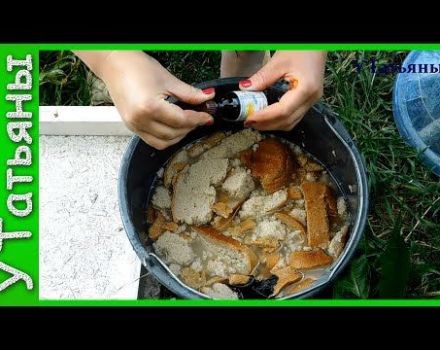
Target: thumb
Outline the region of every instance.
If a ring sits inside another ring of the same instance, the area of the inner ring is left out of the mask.
[[[175,83],[173,85],[170,90],[171,94],[181,101],[191,104],[195,105],[200,104],[204,102],[213,98],[215,94],[215,88],[209,88],[202,90],[185,83],[180,80],[176,79]]]
[[[240,81],[239,85],[241,90],[260,91],[265,89],[273,84],[282,77],[282,72],[278,69],[276,69],[275,65],[270,61],[265,65],[257,72],[248,79]]]

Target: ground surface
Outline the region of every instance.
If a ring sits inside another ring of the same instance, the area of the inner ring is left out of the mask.
[[[140,274],[140,264],[124,232],[119,214],[117,195],[117,180],[121,155],[128,141],[127,137],[89,137],[40,136],[40,297],[46,299],[136,299],[138,294],[138,281]]]
[[[357,255],[343,277],[339,278],[333,289],[333,296],[346,298],[387,297],[440,297],[440,180],[420,163],[415,152],[403,142],[394,124],[391,106],[394,74],[373,74],[367,65],[371,59],[375,59],[377,64],[401,62],[405,56],[405,52],[334,52],[329,54],[326,73],[324,103],[337,112],[358,145],[365,158],[369,174],[370,199],[370,209],[365,237],[359,247]],[[85,67],[69,51],[42,53],[41,58],[40,96],[42,105],[89,105],[92,100],[90,76]],[[218,78],[220,52],[154,52],[154,56],[169,70],[188,83],[198,82]],[[353,63],[354,59],[364,63],[359,72]]]

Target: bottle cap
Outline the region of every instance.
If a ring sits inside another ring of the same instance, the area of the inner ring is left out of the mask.
[[[205,112],[211,115],[214,115],[217,111],[217,104],[214,100],[210,100],[205,102]]]

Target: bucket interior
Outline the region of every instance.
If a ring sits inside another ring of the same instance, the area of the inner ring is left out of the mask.
[[[298,145],[322,163],[329,172],[347,201],[347,209],[350,215],[350,224],[349,237],[344,251],[332,267],[329,275],[325,276],[324,284],[334,277],[348,261],[354,250],[361,236],[366,219],[367,201],[367,187],[365,170],[359,153],[345,130],[335,117],[312,108],[299,124],[291,132],[270,132],[270,134],[286,139]],[[147,254],[153,251],[147,235],[148,227],[146,220],[146,209],[150,199],[151,190],[158,171],[174,153],[187,144],[216,131],[238,131],[242,129],[242,125],[216,121],[215,125],[208,127],[200,127],[189,134],[181,141],[165,150],[159,151],[146,144],[136,136],[130,142],[123,158],[119,182],[119,195],[121,216],[127,234],[136,252],[144,264],[157,279],[170,290],[184,298],[195,298],[200,297],[176,283],[163,268],[149,259]],[[228,79],[205,83],[200,87],[214,86],[218,92],[233,90],[237,88],[239,79]],[[318,289],[318,285],[308,292],[302,293],[302,296],[310,295]]]

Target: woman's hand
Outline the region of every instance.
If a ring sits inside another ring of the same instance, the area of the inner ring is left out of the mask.
[[[282,96],[279,102],[271,105],[247,118],[245,125],[261,130],[291,130],[302,118],[311,106],[321,98],[323,91],[323,84],[326,53],[317,51],[277,51],[265,66],[248,79],[240,82],[240,88],[243,90],[263,90],[282,78],[295,82],[293,88]]]
[[[199,90],[179,80],[170,73],[153,58],[140,51],[118,51],[102,52],[75,52],[105,83],[116,106],[128,128],[137,134],[148,144],[158,149],[164,149],[180,141],[189,132],[198,126],[214,123],[212,117],[206,113],[184,110],[177,106],[166,101],[166,97],[173,96],[180,100],[190,104],[199,104],[214,97],[214,89]]]

